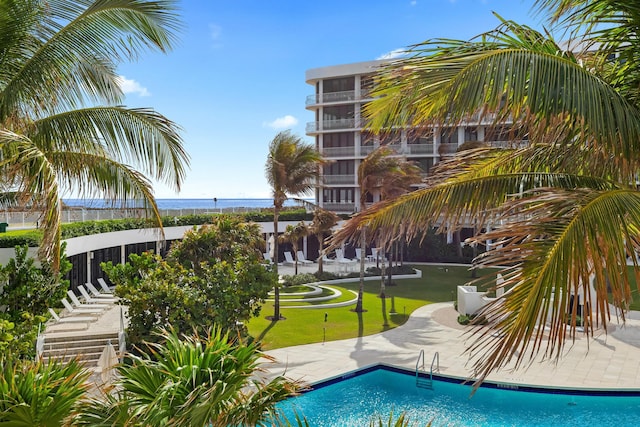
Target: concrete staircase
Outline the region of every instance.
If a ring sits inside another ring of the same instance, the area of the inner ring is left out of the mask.
[[[118,346],[118,332],[89,333],[85,332],[65,333],[61,332],[59,333],[45,335],[43,356],[44,360],[48,360],[52,358],[56,358],[66,362],[67,361],[76,358],[84,363],[87,368],[92,368],[96,367],[99,359],[106,345],[110,340],[117,352]]]

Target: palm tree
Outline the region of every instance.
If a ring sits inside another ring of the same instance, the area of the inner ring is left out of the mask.
[[[80,362],[74,360],[64,363],[56,360],[44,361],[21,360],[5,353],[2,358],[0,369],[0,388],[2,395],[0,402],[0,424],[7,425],[41,426],[68,425],[73,416],[76,406],[85,395],[88,389],[87,382],[90,372],[85,370]]]
[[[56,267],[60,256],[61,195],[68,190],[84,197],[99,197],[126,202],[141,201],[159,225],[160,220],[151,185],[151,179],[160,180],[177,189],[181,186],[188,160],[176,125],[155,111],[143,108],[129,109],[122,106],[123,93],[119,85],[117,66],[121,61],[136,59],[146,48],[165,52],[172,47],[179,21],[176,15],[174,1],[126,0],[76,1],[66,0],[26,1],[4,1],[0,6],[0,71],[0,173],[4,182],[17,192],[21,203],[42,211],[41,228],[45,231],[40,254],[43,259],[51,259]]]
[[[381,146],[373,151],[363,160],[358,169],[358,184],[360,188],[360,212],[364,211],[366,208],[367,196],[379,193],[381,199],[394,198],[408,191],[411,185],[421,181],[420,169],[412,163],[405,160],[397,155],[393,149],[387,146]],[[360,245],[362,253],[360,260],[360,280],[358,296],[355,312],[363,312],[362,301],[363,301],[366,241],[364,229],[360,236]],[[383,282],[380,296],[384,298],[384,279]]]
[[[319,246],[318,273],[323,274],[323,258],[325,254],[324,250],[325,246],[325,237],[338,222],[340,219],[335,213],[321,208],[317,207],[314,211],[314,216],[310,228],[310,232],[316,235]]]
[[[283,242],[287,242],[291,244],[293,249],[294,255],[294,274],[297,275],[298,273],[298,258],[299,240],[309,235],[309,229],[304,221],[300,221],[297,225],[288,225],[285,231],[281,237],[280,237]]]
[[[283,206],[289,195],[303,195],[309,193],[313,189],[318,177],[318,167],[322,162],[321,156],[313,146],[304,143],[299,137],[294,135],[289,131],[284,131],[277,134],[271,142],[269,148],[269,155],[265,166],[267,179],[271,187],[274,201],[274,249],[275,259],[273,266],[277,276],[278,270],[277,261],[278,253],[278,218]],[[279,289],[276,285],[274,299],[274,313],[273,320],[280,320]]]
[[[391,63],[379,73],[375,100],[366,111],[373,129],[401,126],[454,125],[475,112],[486,119],[495,118],[495,122],[514,121],[514,140],[521,139],[520,131],[528,133],[528,147],[498,150],[489,148],[461,152],[452,160],[441,162],[427,188],[393,199],[354,218],[337,237],[356,239],[365,229],[384,241],[406,232],[415,237],[433,226],[456,226],[475,221],[479,229],[491,225],[486,233],[476,236],[475,242],[498,241],[478,262],[483,266],[502,266],[508,292],[482,312],[490,327],[470,347],[479,379],[512,361],[516,367],[543,351],[546,356],[559,358],[564,350],[567,329],[573,337],[576,330],[576,306],[569,301],[579,292],[593,297],[591,308],[585,312],[588,337],[597,318],[605,327],[610,314],[607,294],[623,316],[631,295],[630,277],[638,273],[635,254],[640,250],[640,194],[635,183],[640,164],[640,44],[635,36],[640,20],[640,7],[637,2],[541,0],[535,4],[550,13],[550,24],[561,23],[571,36],[570,49],[554,41],[550,35],[503,19],[498,28],[469,41],[441,40],[428,41],[412,48],[409,56]],[[547,341],[542,340],[548,323],[552,329]],[[628,257],[635,263],[630,275],[626,265]],[[588,287],[591,277],[595,277],[595,291]]]
[[[94,426],[99,425],[200,426],[267,425],[276,403],[294,394],[298,388],[298,384],[279,376],[267,382],[259,379],[254,375],[260,371],[259,365],[261,358],[271,359],[258,350],[258,343],[245,345],[236,342],[228,335],[216,330],[207,337],[194,336],[179,338],[175,332],[162,331],[161,336],[163,344],[149,344],[149,349],[138,357],[132,355],[132,363],[118,367],[121,378],[115,381],[114,390],[110,397],[94,398],[84,404],[80,409],[74,425]]]

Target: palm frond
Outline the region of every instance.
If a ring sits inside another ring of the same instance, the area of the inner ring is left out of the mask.
[[[525,362],[530,361],[542,350],[547,358],[560,358],[568,337],[575,337],[578,295],[588,307],[582,312],[587,336],[592,335],[596,324],[605,328],[610,317],[609,296],[622,317],[629,304],[632,279],[640,278],[635,256],[640,247],[636,236],[640,225],[640,193],[631,189],[591,190],[563,190],[555,189],[538,189],[535,194],[508,204],[511,214],[505,224],[479,237],[476,242],[492,241],[495,247],[478,261],[482,266],[508,266],[503,273],[506,280],[504,286],[510,290],[480,313],[488,322],[488,327],[468,349],[474,358],[477,373],[482,380],[493,370],[503,367],[513,360],[516,367]],[[633,274],[627,268],[627,259],[632,259],[635,266]],[[520,215],[514,220],[514,211]]]
[[[102,148],[106,154],[120,162],[135,165],[153,177],[164,182],[179,191],[190,159],[183,146],[178,127],[163,116],[150,109],[129,109],[122,107],[94,107],[61,113],[34,122],[34,140],[46,151],[62,150],[84,152]]]

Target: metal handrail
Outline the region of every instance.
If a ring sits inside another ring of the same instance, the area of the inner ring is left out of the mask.
[[[435,362],[436,364],[436,368],[439,373],[439,352],[435,352],[434,357],[433,357],[430,369],[430,378],[432,381],[433,368]]]
[[[121,363],[123,361],[126,350],[126,337],[125,326],[124,315],[122,305],[120,308],[120,329],[118,333],[118,337],[119,357]]]
[[[38,333],[36,343],[36,360],[40,359],[42,357],[44,350],[45,341],[45,337],[41,332],[41,328],[42,324],[41,322],[38,326]]]
[[[418,378],[420,370],[418,369],[421,367],[423,371],[424,369],[424,363],[425,365],[424,358],[424,350],[422,349],[419,354],[418,359],[416,363],[416,371],[415,369],[416,375],[416,379]],[[420,364],[420,361],[422,361],[422,364]]]

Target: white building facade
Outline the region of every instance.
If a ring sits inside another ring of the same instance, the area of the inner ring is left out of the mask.
[[[357,179],[358,166],[366,156],[382,144],[388,144],[400,155],[420,166],[426,176],[433,165],[443,158],[456,152],[464,142],[481,141],[496,147],[513,146],[510,141],[511,123],[496,125],[489,116],[480,120],[472,118],[458,126],[444,127],[436,126],[419,130],[413,129],[395,129],[385,134],[383,139],[366,131],[363,114],[364,106],[372,100],[371,92],[375,70],[385,61],[370,61],[311,69],[306,71],[306,82],[314,87],[314,93],[306,98],[306,108],[314,113],[314,121],[307,123],[306,134],[315,138],[316,148],[328,162],[322,168],[321,179],[316,191],[316,201],[321,207],[342,214],[353,214],[358,208],[360,195]]]

